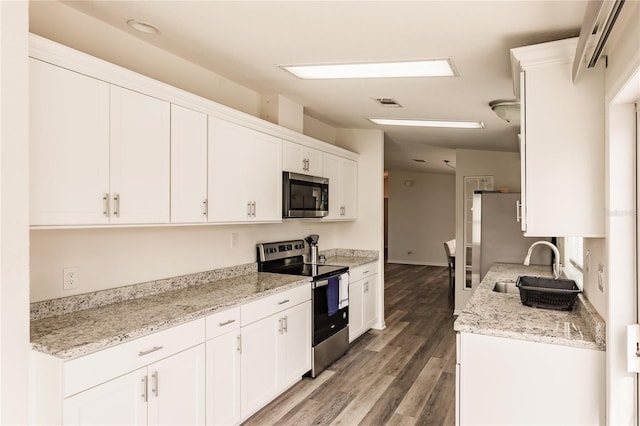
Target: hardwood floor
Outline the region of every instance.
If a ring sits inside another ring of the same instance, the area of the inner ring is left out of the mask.
[[[371,330],[354,342],[348,352],[315,379],[305,378],[245,422],[245,425],[449,425],[455,424],[455,340],[453,306],[448,296],[448,268],[407,265],[387,264],[385,268],[385,302],[386,330]]]

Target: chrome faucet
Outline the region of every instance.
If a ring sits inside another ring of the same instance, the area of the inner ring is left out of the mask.
[[[559,251],[555,245],[547,241],[537,241],[532,244],[529,248],[525,258],[523,264],[528,266],[530,264],[530,260],[533,249],[537,245],[545,245],[549,247],[553,250],[555,258],[555,262],[553,266],[554,279],[559,279],[562,272],[562,266],[560,263],[560,255]]]

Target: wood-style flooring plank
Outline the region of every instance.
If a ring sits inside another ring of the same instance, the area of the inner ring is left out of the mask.
[[[379,425],[439,425],[452,426],[455,422],[455,341],[453,305],[448,295],[448,268],[416,265],[385,264],[385,321],[387,329],[371,330],[351,343],[349,351],[315,379],[305,378],[246,421],[245,425]]]
[[[443,372],[445,363],[441,358],[430,358],[425,366],[408,391],[396,410],[396,413],[416,418],[422,411],[435,388]]]

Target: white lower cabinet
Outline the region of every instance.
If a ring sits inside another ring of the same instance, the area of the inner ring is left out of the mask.
[[[247,418],[269,402],[276,396],[296,382],[311,368],[311,290],[309,284],[284,293],[272,296],[272,309],[262,300],[255,304],[243,305],[241,336],[242,341],[241,374],[241,402],[242,420]],[[258,313],[270,315],[245,325],[245,317],[254,320]],[[276,313],[271,314],[275,309]]]
[[[605,425],[605,351],[600,351],[468,333],[457,333],[457,425]]]
[[[206,330],[207,337],[206,350],[206,424],[210,426],[215,425],[232,425],[239,424],[241,419],[240,389],[241,379],[241,363],[240,308],[236,307],[207,317]]]
[[[144,385],[144,379],[147,373],[146,368],[142,368],[65,399],[63,403],[63,425],[92,425],[96,424],[109,425],[146,425],[148,416],[147,405],[142,396]]]
[[[251,302],[77,358],[65,361],[36,351],[31,352],[31,424],[102,425],[235,425],[246,419],[300,379],[311,369],[311,287],[309,283],[258,299]]]
[[[143,368],[134,371],[65,399],[63,403],[63,425],[91,425],[95,424],[110,425],[177,425],[181,424],[204,425],[205,417],[204,391],[205,349],[202,344],[169,357]]]
[[[350,269],[349,296],[349,341],[351,342],[371,328],[375,324],[377,317],[377,297],[378,287],[377,262]]]

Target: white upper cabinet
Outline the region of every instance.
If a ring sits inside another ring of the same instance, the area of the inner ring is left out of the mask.
[[[199,223],[207,221],[207,115],[176,105],[171,105],[171,223]]]
[[[329,178],[329,215],[324,218],[330,220],[355,220],[357,217],[357,164],[355,161],[337,156],[332,154],[323,153],[323,165],[324,170],[323,177]]]
[[[323,156],[321,151],[316,149],[288,141],[283,141],[283,170],[303,174],[315,176],[322,176],[323,170]]]
[[[604,84],[603,64],[582,74],[576,83],[572,83],[571,70],[577,39],[569,39],[511,50],[514,69],[514,81],[520,81],[519,91],[523,110],[521,126],[521,151],[525,174],[522,191],[525,195],[523,207],[525,220],[523,227],[526,236],[568,236],[601,237],[605,235],[604,204]]]
[[[228,223],[282,222],[282,179],[283,163],[285,170],[315,176],[325,176],[323,162],[329,157],[336,158],[327,170],[333,182],[329,204],[334,206],[329,220],[356,220],[357,163],[355,154],[244,114],[32,34],[30,40],[30,224],[36,227],[72,227]]]
[[[102,198],[109,192],[109,84],[35,59],[29,59],[30,85],[30,224],[35,225],[72,225],[105,224],[109,221]]]
[[[169,103],[125,89],[52,65],[31,58],[30,62],[31,94],[31,225],[78,225],[167,223],[169,218]]]
[[[282,220],[282,143],[280,139],[243,126],[213,117],[209,117],[209,186],[209,222],[266,222]]]
[[[170,181],[170,103],[113,85],[111,85],[111,133],[110,138],[111,180],[111,197],[112,201],[111,222],[120,224],[169,223]]]

